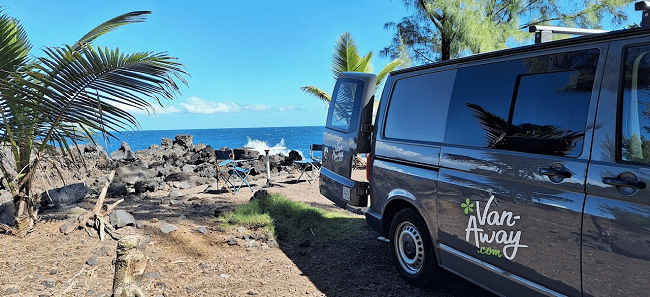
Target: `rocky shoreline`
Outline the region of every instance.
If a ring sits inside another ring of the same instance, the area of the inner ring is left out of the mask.
[[[193,144],[193,135],[179,135],[174,138],[162,138],[160,144],[153,144],[145,150],[132,151],[128,143],[123,142],[120,148],[109,155],[100,145],[79,145],[74,161],[68,157],[58,156],[59,162],[47,164],[42,168],[41,177],[34,185],[34,192],[39,194],[43,208],[70,208],[81,202],[96,198],[106,181],[111,170],[116,169],[115,179],[110,183],[107,196],[115,198],[132,194],[138,195],[160,191],[173,192],[203,185],[211,185],[211,190],[216,192],[225,191],[222,183],[217,183],[217,173],[220,162],[229,159],[239,160],[237,166],[243,168],[251,168],[249,181],[261,186],[266,180],[266,167],[265,156],[250,148],[221,148],[217,150],[206,144]],[[288,156],[281,154],[273,154],[269,156],[270,171],[272,175],[288,174],[293,170],[292,166],[293,161],[303,159],[298,151],[290,151]],[[9,225],[13,224],[11,196],[4,186],[7,182],[3,180],[3,187],[0,191],[0,222]],[[220,170],[228,170],[223,165]],[[6,163],[12,160],[1,160]],[[57,179],[60,186],[56,187]]]

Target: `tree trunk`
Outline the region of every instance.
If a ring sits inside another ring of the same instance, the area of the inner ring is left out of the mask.
[[[142,281],[143,275],[147,267],[148,259],[145,252],[147,241],[144,237],[135,235],[125,237],[118,241],[117,246],[117,255],[115,265],[115,273],[113,285],[113,297],[142,297],[147,296],[142,286]]]

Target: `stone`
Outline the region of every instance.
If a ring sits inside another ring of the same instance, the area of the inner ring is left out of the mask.
[[[86,262],[87,265],[92,266],[98,266],[99,264],[99,263],[96,256],[93,256],[89,258]]]
[[[161,146],[166,147],[171,147],[173,144],[173,140],[170,138],[165,137],[161,139]]]
[[[50,270],[49,274],[51,275],[55,275],[59,272],[58,271],[55,267],[55,269]]]
[[[186,181],[194,174],[192,174],[185,172],[176,172],[168,175],[164,180],[165,182],[180,181]]]
[[[164,234],[168,234],[172,232],[177,230],[178,228],[177,226],[170,224],[167,223],[163,221],[161,221],[159,230]]]
[[[120,209],[119,209],[112,212],[109,217],[109,222],[112,226],[116,228],[120,228],[124,227],[128,225],[135,225],[136,221],[134,217],[129,213],[124,210]]]
[[[149,170],[143,169],[142,167],[134,165],[127,166],[121,166],[117,168],[115,175],[115,180],[120,181],[124,183],[134,185],[137,181],[146,180],[153,177],[157,174]]]
[[[41,203],[45,205],[52,204],[60,205],[73,204],[81,202],[85,197],[89,190],[89,188],[83,183],[77,183],[58,188],[49,190],[43,193],[41,197]]]
[[[134,186],[135,192],[137,194],[139,194],[147,192],[155,192],[160,184],[158,182],[152,179],[148,179],[146,180],[137,181]]]
[[[55,280],[53,279],[47,279],[40,283],[47,288],[54,288],[56,284]]]
[[[161,278],[160,274],[156,272],[148,272],[143,275],[148,278],[157,279]]]
[[[117,182],[113,181],[110,185],[107,192],[107,196],[110,197],[116,197],[128,194],[128,190],[125,184],[121,182]]]
[[[237,228],[237,232],[239,233],[243,233],[247,232],[247,230],[244,226],[240,226]]]
[[[126,142],[122,142],[121,145],[120,149],[117,150],[110,154],[111,159],[116,160],[133,160],[136,158],[131,150],[130,145]]]
[[[67,212],[66,217],[68,219],[77,219],[80,215],[84,214],[87,210],[80,207],[74,207]]]
[[[192,142],[193,140],[193,135],[189,135],[185,134],[186,135],[177,134],[174,141],[174,144],[177,144],[185,148],[192,148],[193,144]]]
[[[6,289],[3,294],[5,296],[16,294],[20,292],[20,290],[18,288],[14,287],[10,287]]]
[[[70,218],[65,221],[63,225],[60,226],[60,232],[66,235],[77,229],[78,226],[79,228],[79,225],[76,218]]]
[[[208,231],[207,227],[201,226],[202,227],[198,227],[197,226],[196,231],[203,234],[206,234]]]
[[[14,201],[6,201],[8,202],[1,203],[0,206],[0,224],[4,224],[9,226],[13,226],[15,223],[15,216],[14,218],[15,210],[15,206],[13,202]]]

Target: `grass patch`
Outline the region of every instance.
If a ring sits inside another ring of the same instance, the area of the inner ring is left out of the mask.
[[[269,195],[253,199],[249,203],[238,206],[234,211],[220,215],[216,221],[224,227],[231,226],[244,226],[250,229],[263,229],[280,240],[295,241],[302,241],[308,239],[319,242],[351,240],[363,236],[362,229],[365,224],[365,220],[357,216],[345,214],[341,212],[328,211],[310,206],[304,203],[293,201],[279,194],[269,194]]]

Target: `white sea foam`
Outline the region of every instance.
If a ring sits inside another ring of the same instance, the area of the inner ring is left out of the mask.
[[[281,153],[288,156],[290,150],[286,147],[284,138],[281,139],[281,141],[273,146],[269,146],[269,144],[265,141],[260,140],[256,139],[251,139],[251,137],[247,137],[248,142],[244,146],[252,149],[258,152],[262,155],[265,155],[265,150],[269,148],[269,154],[277,154]],[[299,152],[302,156],[302,152]]]

